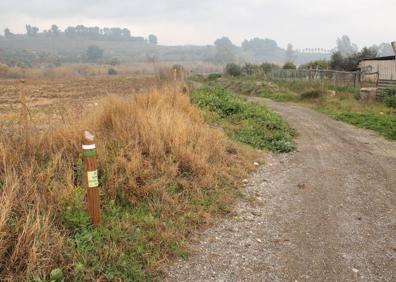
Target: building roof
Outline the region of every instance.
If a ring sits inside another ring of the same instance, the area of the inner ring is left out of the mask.
[[[369,61],[371,60],[380,61],[395,60],[396,58],[396,56],[385,56],[384,57],[380,57],[368,58],[360,60],[362,61]]]

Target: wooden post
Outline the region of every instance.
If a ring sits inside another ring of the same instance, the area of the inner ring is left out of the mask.
[[[84,131],[83,136],[83,141],[82,146],[83,152],[84,174],[83,183],[86,188],[87,192],[87,207],[91,220],[94,225],[98,225],[100,222],[100,199],[99,190],[98,173],[96,163],[96,146],[94,140],[94,135],[88,131]]]

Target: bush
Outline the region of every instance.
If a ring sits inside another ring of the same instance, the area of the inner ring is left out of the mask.
[[[263,73],[263,69],[258,65],[247,63],[241,67],[241,69],[243,74],[246,75],[250,76],[255,75],[259,75]]]
[[[116,75],[118,73],[116,69],[112,68],[109,68],[108,71],[108,75]]]
[[[295,70],[297,68],[295,64],[291,62],[286,62],[282,68],[285,69],[290,69]]]
[[[299,66],[299,69],[317,69],[324,70],[329,68],[329,61],[328,61],[324,59],[320,60],[312,61],[310,62]]]
[[[385,105],[389,107],[396,108],[396,90],[395,88],[393,89],[385,89],[382,96],[382,100]]]
[[[314,90],[310,90],[301,94],[301,99],[317,99],[323,96],[323,91],[319,89],[312,89]]]
[[[99,59],[103,57],[104,50],[97,46],[93,45],[92,45],[88,47],[86,53],[87,60],[90,62],[95,62],[99,60]]]
[[[213,81],[219,78],[221,78],[222,75],[219,73],[212,73],[208,75],[208,79],[209,81]]]
[[[232,63],[231,64],[227,64],[225,68],[225,72],[227,75],[236,76],[240,76],[242,74],[242,70],[240,66],[236,64]]]
[[[279,70],[280,68],[281,67],[276,64],[270,63],[262,63],[260,66],[260,68],[265,72],[263,73],[268,73],[272,71],[273,70]]]

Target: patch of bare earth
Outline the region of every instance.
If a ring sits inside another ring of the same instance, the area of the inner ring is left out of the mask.
[[[246,189],[247,198],[238,204],[235,217],[218,223],[215,227],[200,234],[193,246],[193,253],[186,261],[180,260],[166,271],[166,281],[396,281],[396,143],[388,141],[374,133],[336,121],[322,114],[306,108],[267,101],[268,106],[285,118],[298,132],[298,152],[286,155],[267,154],[265,165],[249,179]]]

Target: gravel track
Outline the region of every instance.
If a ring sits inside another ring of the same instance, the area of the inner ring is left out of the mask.
[[[287,120],[298,132],[298,150],[290,154],[266,154],[265,163],[249,180],[245,190],[247,197],[236,206],[236,216],[219,222],[213,227],[200,234],[191,248],[196,251],[185,261],[180,259],[166,271],[165,281],[396,281],[396,143],[388,141],[373,132],[357,128],[334,120],[310,109],[298,106],[267,101],[267,105]]]

